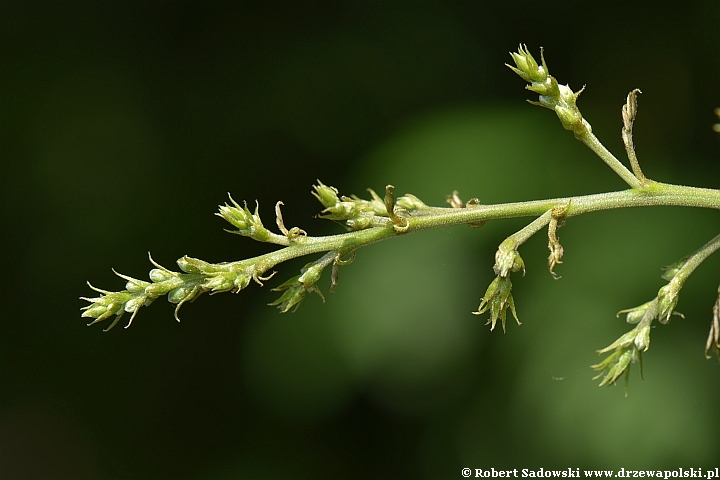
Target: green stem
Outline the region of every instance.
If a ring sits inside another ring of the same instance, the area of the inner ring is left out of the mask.
[[[552,217],[552,209],[550,209],[519,231],[509,237],[508,240],[512,239],[516,247],[516,248],[524,243],[536,233],[549,224]]]
[[[680,285],[682,285],[697,267],[708,257],[720,248],[720,233],[692,254],[688,258],[673,277],[673,281],[675,281]]]
[[[591,212],[620,208],[652,206],[683,206],[716,209],[720,210],[720,190],[707,189],[650,182],[642,188],[591,195],[492,205],[477,205],[470,208],[457,208],[429,207],[421,215],[408,217],[408,232],[506,218],[533,216],[543,216],[535,220],[541,229],[545,221],[544,214],[556,207],[566,207],[564,216],[569,217]],[[360,247],[399,235],[393,228],[391,220],[383,217],[384,225],[342,234],[320,237],[299,237],[288,247],[256,257],[233,263],[230,265],[244,266],[254,262],[265,271],[284,261],[314,253],[335,250],[345,255]]]
[[[636,189],[642,187],[642,182],[629,170],[608,150],[603,146],[594,134],[587,130],[585,132],[579,139],[601,158],[604,162],[624,180],[631,188]]]

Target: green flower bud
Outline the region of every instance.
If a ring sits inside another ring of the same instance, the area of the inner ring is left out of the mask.
[[[268,305],[277,306],[283,314],[291,310],[295,311],[303,300],[307,292],[315,292],[325,301],[324,297],[316,285],[321,276],[324,269],[328,266],[327,255],[317,261],[306,264],[301,270],[301,274],[290,279],[279,286],[273,289],[273,291],[284,291],[282,295],[275,301]]]
[[[245,230],[249,228],[253,221],[253,216],[247,207],[247,205],[241,206],[229,195],[230,200],[233,205],[231,206],[227,204],[219,206],[219,213],[215,214],[221,217],[240,230]]]
[[[671,315],[675,313],[680,316],[683,315],[673,311],[679,300],[679,291],[682,286],[675,284],[678,283],[673,280],[659,290],[657,299],[658,301],[658,321],[663,324],[669,323]]]
[[[301,271],[301,275],[296,279],[303,285],[305,289],[308,289],[317,283],[321,276],[323,271],[323,267],[312,263],[305,266]]]
[[[238,292],[248,286],[250,281],[252,277],[249,275],[243,274],[239,274],[235,277],[234,282],[235,292]]]
[[[555,78],[550,75],[544,82],[540,83],[533,83],[524,87],[528,90],[532,91],[548,98],[556,98],[560,96],[559,84]]]
[[[104,291],[91,286],[95,290],[103,294],[101,296],[93,298],[81,297],[81,299],[90,302],[90,305],[82,308],[83,312],[82,317],[97,319],[93,323],[103,320],[113,315],[122,315],[124,305],[130,300],[136,296],[128,291],[114,292]]]
[[[581,121],[582,123],[582,116],[578,110],[558,105],[554,107],[554,109],[557,115],[560,120],[563,127],[567,130],[574,130]]]
[[[155,298],[166,294],[173,289],[185,284],[184,280],[178,276],[175,276],[163,281],[156,283],[151,284],[145,288],[144,292],[147,296]]]
[[[387,206],[384,199],[379,196],[373,189],[368,189],[369,194],[370,193],[372,200],[368,201],[355,198],[354,200],[359,202],[363,205],[362,211],[365,213],[371,213],[375,215],[384,216],[388,216],[388,211]]]
[[[215,274],[206,279],[202,284],[202,289],[214,292],[225,292],[235,288],[235,283],[234,283],[236,275],[232,272],[221,273]]]
[[[650,345],[650,323],[641,325],[637,329],[636,335],[634,343],[637,349],[643,352],[648,350]]]
[[[506,65],[510,68],[527,82],[544,82],[548,76],[547,67],[543,57],[542,60],[543,66],[538,66],[538,64],[532,55],[531,55],[526,46],[520,45],[517,53],[511,53],[511,56],[517,67]]]
[[[184,285],[171,290],[168,294],[168,301],[175,304],[188,301],[193,299],[197,295],[198,289],[196,285]]]
[[[277,300],[269,304],[269,305],[278,307],[282,313],[286,313],[291,309],[295,311],[303,301],[306,291],[300,286],[293,286],[284,291],[284,293]]]
[[[314,185],[313,187],[315,191],[311,192],[320,202],[325,208],[329,208],[335,205],[340,202],[338,195],[338,190],[333,187],[324,185],[319,179],[318,181],[318,185]]]
[[[107,316],[115,314],[120,307],[114,310],[108,307],[115,307],[115,305],[111,303],[110,305],[93,304],[87,307],[83,307],[86,309],[81,316],[84,317],[98,318],[104,315]],[[108,315],[105,314],[109,311]]]
[[[718,289],[718,297],[713,309],[713,320],[712,320],[705,348],[705,354],[706,358],[710,359],[710,351],[714,351],[719,360],[720,358],[720,286]]]
[[[184,256],[177,260],[178,265],[181,270],[187,273],[195,274],[206,273],[204,274],[216,272],[218,268],[209,263],[201,260],[186,256]]]
[[[517,323],[521,324],[517,316],[513,298],[511,294],[512,286],[510,279],[507,277],[497,276],[489,286],[478,308],[478,311],[472,313],[476,315],[481,315],[489,310],[491,314],[487,324],[491,324],[491,332],[495,328],[497,320],[501,320],[503,330],[505,332],[506,314],[509,307]]]
[[[134,298],[133,298],[126,302],[124,306],[124,310],[129,313],[135,312],[139,308],[145,303],[146,297],[144,296],[139,296]]]
[[[410,193],[396,199],[396,205],[408,211],[413,210],[418,210],[428,207],[420,199]]]
[[[637,331],[638,330],[634,329],[627,332],[607,347],[598,351],[598,353],[606,353],[612,350],[617,349],[624,349],[628,347],[633,344],[637,335]]]
[[[346,220],[346,225],[353,230],[361,230],[372,226],[372,218],[365,216],[357,216]]]
[[[601,372],[593,379],[599,378],[604,375],[604,377],[599,386],[607,384],[614,384],[617,379],[625,371],[627,376],[627,369],[630,363],[640,358],[639,353],[634,347],[627,349],[619,348],[604,360],[597,364],[590,367]]]
[[[331,220],[342,221],[360,215],[361,211],[361,205],[353,201],[348,202],[342,201],[344,202],[339,202],[333,206],[327,208],[321,212],[320,217]]]
[[[126,286],[126,290],[133,293],[142,292],[150,283],[130,277],[126,275],[121,274],[113,270],[114,273],[121,278],[127,280]]]
[[[156,269],[152,269],[149,274],[150,279],[155,283],[163,282],[177,275],[174,272],[170,272],[166,270]]]
[[[145,288],[151,283],[143,281],[134,279],[127,282],[125,287],[127,291],[134,293],[140,292],[144,292]]]
[[[516,250],[516,243],[511,237],[501,243],[496,253],[494,270],[496,274],[502,277],[507,277],[510,272],[516,272],[521,269],[525,271],[524,261]]]
[[[619,311],[616,316],[626,313],[626,322],[629,324],[636,324],[640,322],[645,316],[649,314],[654,319],[657,314],[657,300],[653,298],[653,300],[634,308]]]
[[[237,231],[226,230],[232,233],[247,236],[259,241],[267,241],[270,235],[266,228],[263,225],[258,213],[258,206],[256,202],[256,208],[254,213],[250,212],[245,203],[242,207],[229,196],[233,206],[229,206],[227,203],[223,206],[219,206],[219,212],[215,214],[227,221],[238,229]]]

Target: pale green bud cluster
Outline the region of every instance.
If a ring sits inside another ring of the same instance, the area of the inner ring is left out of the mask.
[[[225,204],[219,206],[219,212],[215,214],[219,216],[237,228],[237,230],[225,230],[231,233],[249,237],[259,241],[269,241],[270,233],[263,225],[258,213],[258,207],[257,202],[255,212],[251,213],[245,202],[242,207],[229,195],[232,205]]]
[[[364,200],[354,195],[350,197],[340,196],[336,188],[325,185],[318,179],[318,185],[315,185],[312,193],[321,203],[325,208],[318,217],[338,221],[344,221],[351,230],[359,230],[378,225],[374,220],[391,217],[386,202],[373,189],[367,189],[371,196],[371,200]],[[401,211],[408,212],[420,211],[429,208],[420,199],[413,195],[407,194],[395,200],[395,204]]]
[[[472,313],[476,315],[480,315],[488,311],[490,312],[490,318],[486,324],[491,324],[491,332],[495,328],[498,318],[501,322],[503,331],[505,331],[507,309],[510,309],[517,323],[521,324],[517,316],[515,308],[514,300],[512,296],[512,284],[509,277],[498,276],[491,282],[482,299],[477,311]]]
[[[307,292],[315,292],[325,301],[324,297],[316,285],[322,274],[327,264],[321,260],[320,261],[309,263],[304,266],[301,270],[301,274],[290,279],[272,290],[277,291],[283,291],[283,294],[275,301],[269,304],[279,308],[282,313],[286,313],[292,309],[293,313],[297,309],[302,302]]]
[[[626,347],[619,347],[599,364],[593,365],[590,367],[601,372],[593,378],[596,379],[603,377],[599,385],[614,384],[621,374],[625,373],[626,391],[627,395],[627,383],[629,379],[629,364],[638,362],[642,365],[642,352],[636,348],[632,342]],[[641,368],[641,376],[642,374],[642,366]]]
[[[531,101],[529,102],[555,111],[564,128],[573,131],[578,138],[591,131],[590,125],[585,121],[576,105],[576,101],[582,90],[574,93],[567,85],[559,85],[556,79],[550,75],[541,49],[541,65],[539,65],[524,45],[520,45],[517,53],[510,53],[517,67],[505,64],[526,81],[530,83],[526,89],[539,94],[539,102]]]
[[[514,301],[512,294],[512,283],[509,277],[510,273],[522,270],[524,276],[525,270],[525,264],[517,250],[518,242],[512,235],[501,243],[495,255],[495,264],[493,268],[497,276],[488,287],[477,310],[472,314],[479,315],[489,311],[491,316],[487,323],[491,325],[491,332],[495,327],[499,318],[505,333],[507,309],[510,309],[517,323],[521,324],[516,313]]]
[[[681,316],[683,315],[673,311],[679,300],[679,292],[682,286],[682,284],[676,277],[666,285],[659,290],[657,299],[658,301],[658,321],[663,324],[669,323],[671,315],[675,314]]]
[[[618,316],[626,313],[626,323],[637,325],[633,329],[626,333],[604,349],[597,351],[601,354],[612,351],[613,353],[598,364],[591,367],[600,372],[595,378],[604,377],[599,385],[612,384],[625,371],[626,377],[626,384],[629,377],[629,365],[637,361],[641,361],[641,355],[649,349],[650,343],[650,334],[653,321],[657,319],[661,323],[667,323],[671,314],[682,315],[672,311],[677,301],[677,287],[672,281],[667,285],[661,288],[656,298],[639,306],[618,312]]]
[[[92,289],[103,295],[95,298],[80,297],[91,304],[82,308],[83,312],[82,317],[95,318],[89,325],[102,321],[115,315],[115,318],[106,331],[114,327],[125,313],[132,313],[131,318],[126,328],[130,326],[140,307],[149,305],[160,296],[166,295],[170,303],[176,304],[175,317],[179,322],[178,313],[181,306],[186,302],[191,301],[206,292],[216,293],[229,291],[238,292],[247,286],[252,278],[257,280],[262,272],[257,271],[255,263],[213,264],[185,256],[176,261],[183,273],[170,271],[150,259],[155,267],[149,274],[151,282],[144,281],[114,272],[127,281],[124,291],[112,292],[98,289],[90,285]]]
[[[642,376],[642,353],[648,350],[650,343],[650,335],[651,325],[657,314],[657,299],[635,308],[622,311],[617,314],[627,313],[626,319],[629,324],[637,323],[636,327],[623,335],[607,347],[597,352],[601,354],[613,351],[610,355],[597,364],[590,367],[600,372],[594,379],[603,378],[599,385],[614,384],[621,374],[625,373],[626,389],[629,378],[629,367],[631,363],[639,362]]]

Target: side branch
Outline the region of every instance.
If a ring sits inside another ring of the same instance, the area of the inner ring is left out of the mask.
[[[648,187],[638,190],[629,190],[582,196],[513,203],[489,205],[475,205],[471,208],[426,207],[421,214],[407,217],[408,227],[405,233],[443,227],[509,218],[540,216],[557,207],[563,208],[565,218],[598,211],[632,207],[657,206],[689,206],[716,209],[720,210],[720,191],[700,188],[651,183]],[[233,265],[245,264],[252,261],[263,264],[262,273],[276,265],[291,259],[311,254],[336,250],[345,255],[361,247],[398,235],[393,226],[392,220],[388,218],[376,219],[384,225],[341,234],[318,237],[299,237],[293,245],[250,259],[228,264]]]
[[[478,205],[471,209],[431,208],[424,215],[410,218],[408,231],[413,231],[495,219],[531,216],[538,216],[553,208],[567,206],[563,216],[568,217],[597,211],[631,207],[660,206],[685,206],[716,209],[720,210],[720,190],[671,185],[654,182],[650,182],[645,188],[582,196],[513,203],[490,205]]]

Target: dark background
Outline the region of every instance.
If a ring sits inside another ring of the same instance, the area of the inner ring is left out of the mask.
[[[313,218],[320,206],[308,193],[316,177],[348,194],[392,184],[438,206],[452,190],[492,203],[623,189],[623,182],[561,127],[553,113],[524,103],[523,82],[503,65],[521,41],[536,55],[543,45],[551,73],[577,90],[587,83],[578,105],[606,146],[622,157],[620,108],[631,88],[642,88],[634,138],[645,173],[655,180],[720,188],[720,159],[713,108],[720,106],[720,5],[716,0],[675,2],[493,2],[469,1],[325,2],[0,2],[0,199],[2,203],[2,303],[0,309],[0,478],[460,478],[460,468],[717,468],[720,449],[720,365],[702,355],[720,270],[717,257],[709,259],[685,285],[678,308],[686,316],[654,331],[642,382],[634,365],[627,399],[622,387],[598,389],[588,365],[598,362],[596,352],[630,328],[614,312],[649,301],[663,283],[658,270],[697,248],[718,232],[717,212],[670,208],[596,213],[571,220],[559,233],[567,254],[557,283],[546,273],[546,242],[540,233],[522,249],[529,275],[515,279],[515,298],[523,325],[489,333],[483,319],[471,315],[491,278],[494,250],[502,239],[524,225],[520,220],[496,222],[478,230],[458,227],[405,237],[359,251],[355,264],[342,269],[337,293],[307,299],[297,313],[284,315],[265,305],[276,297],[269,289],[295,274],[304,261],[290,262],[263,290],[254,285],[237,295],[204,296],[182,310],[179,325],[164,299],[141,311],[130,329],[85,328],[79,296],[93,296],[85,281],[115,291],[124,285],[109,269],[146,279],[148,251],[168,268],[184,253],[215,262],[248,258],[273,248],[224,233],[222,221],[212,214],[230,191],[236,199],[257,200],[266,225],[273,225],[272,205],[283,199],[285,220],[315,235],[341,232],[340,226]]]

